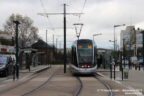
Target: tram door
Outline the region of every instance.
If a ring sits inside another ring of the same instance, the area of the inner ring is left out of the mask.
[[[76,48],[74,47],[72,47],[72,53],[71,51],[72,55],[72,64],[73,64],[78,67],[76,54]]]

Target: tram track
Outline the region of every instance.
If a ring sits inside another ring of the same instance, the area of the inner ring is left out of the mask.
[[[78,79],[79,85],[79,86],[73,96],[78,96],[79,95],[81,90],[83,86],[82,82],[79,77],[76,77],[77,81]]]
[[[51,75],[47,80],[37,87],[28,92],[27,92],[20,96],[27,96],[40,89],[48,83],[52,78],[53,76],[54,78],[54,74],[55,75],[57,71],[56,71],[52,74]]]
[[[103,89],[106,88],[107,91],[108,93],[107,95],[104,95],[104,96],[114,96],[114,94],[113,95],[112,89],[110,85],[106,83],[105,81],[99,78],[97,75],[95,75],[91,77],[86,77],[86,78],[92,79],[93,78],[96,79],[98,82],[95,83],[99,83],[100,82],[100,84],[102,84],[104,87]],[[79,94],[86,90],[82,90],[84,86],[85,87],[86,84],[84,82],[86,81],[80,79],[84,77],[76,76],[76,78],[78,82],[78,86],[74,94],[73,94],[73,96],[82,96],[82,94]],[[87,83],[89,83],[89,81],[87,81]],[[103,93],[106,93],[106,92],[103,92]],[[98,95],[95,95],[95,96],[98,96]],[[98,88],[96,88],[98,90]],[[84,78],[85,78],[85,77]],[[84,83],[84,84],[83,83]],[[96,86],[97,87],[97,86]],[[92,95],[93,96],[93,95]]]
[[[104,85],[107,89],[109,93],[108,92],[108,96],[114,96],[114,94],[113,94],[111,86],[104,81],[99,78],[95,75],[94,78],[96,79]]]
[[[10,91],[22,86],[22,85],[26,84],[32,80],[40,76],[41,76],[42,73],[47,71],[46,69],[45,71],[39,72],[35,74],[35,72],[32,76],[31,74],[31,77],[23,81],[19,82],[19,83],[7,88],[5,88],[5,89],[0,91],[0,95],[4,94]]]
[[[72,96],[70,95],[77,96],[89,96],[89,94],[91,94],[90,96],[114,96],[112,89],[109,83],[105,81],[105,78],[102,78],[101,75],[97,74],[89,76],[90,75],[84,76],[86,75],[78,76],[73,77],[70,73],[64,74],[63,73],[62,67],[58,66],[59,67],[54,67],[49,70],[45,71],[35,74],[29,78],[28,79],[26,78],[20,82],[13,84],[13,86],[7,87],[8,88],[0,91],[0,96],[12,96],[9,94],[12,94],[14,96],[47,96],[47,94],[54,96],[58,94],[62,96]],[[103,89],[107,91],[101,91],[101,89],[103,90]]]
[[[71,72],[69,71],[68,70],[66,74],[63,73],[63,68],[64,67],[60,66],[60,70],[59,68],[56,73],[52,79],[50,79],[48,83],[47,83],[39,89],[35,91],[28,95],[25,96],[72,96],[75,91],[78,87],[79,86],[76,86],[80,84],[77,84],[77,79],[71,75],[73,74],[69,73]],[[47,95],[48,94],[50,95]]]

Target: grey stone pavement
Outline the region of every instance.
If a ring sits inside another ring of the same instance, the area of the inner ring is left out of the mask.
[[[139,71],[139,69],[135,70],[135,68],[129,69],[128,74],[128,79],[123,79],[122,81],[122,75],[121,70],[120,72],[118,66],[116,69],[116,76],[115,80],[113,79],[111,80],[113,80],[124,85],[125,86],[130,89],[140,90],[141,94],[142,92],[144,96],[144,71],[142,67]],[[99,72],[105,76],[109,78],[110,78],[110,71],[107,69],[98,69],[98,73]]]

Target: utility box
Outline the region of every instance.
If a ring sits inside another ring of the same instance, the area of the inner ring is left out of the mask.
[[[129,69],[127,68],[123,68],[124,79],[128,79],[128,77]]]

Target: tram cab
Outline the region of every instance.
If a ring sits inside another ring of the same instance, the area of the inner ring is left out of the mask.
[[[81,40],[77,40],[73,43],[72,48],[72,57],[70,67],[71,72],[74,74],[91,74],[96,73],[97,65],[97,52],[95,43],[91,40],[87,39],[79,39]]]

